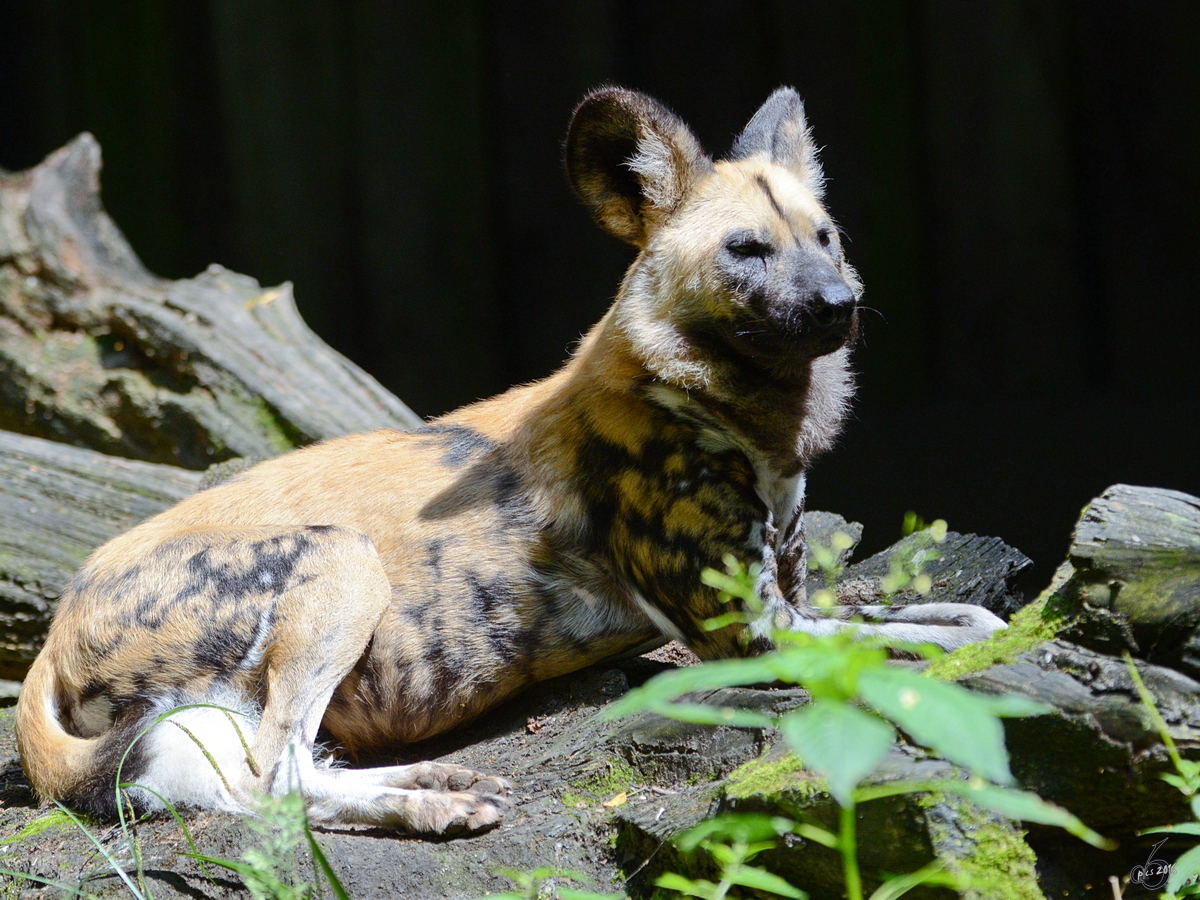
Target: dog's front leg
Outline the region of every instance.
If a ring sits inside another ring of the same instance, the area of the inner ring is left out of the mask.
[[[890,641],[915,644],[932,644],[946,651],[985,640],[997,631],[1007,628],[1006,623],[988,610],[971,604],[949,603],[932,603],[903,606],[836,606],[826,611],[779,601],[772,603],[768,599],[762,620],[754,625],[757,634],[767,635],[772,628],[818,635],[827,635],[850,627],[860,636],[880,636]]]
[[[853,627],[862,635],[878,635],[894,641],[914,644],[929,643],[947,651],[987,639],[994,632],[1008,627],[999,617],[979,606],[956,603],[931,603],[902,606],[836,606],[827,610],[816,609],[808,603],[805,581],[807,574],[807,548],[802,524],[797,523],[782,539],[769,527],[763,553],[762,568],[756,588],[764,606],[764,615],[752,625],[752,647],[768,643],[771,628],[821,635]]]

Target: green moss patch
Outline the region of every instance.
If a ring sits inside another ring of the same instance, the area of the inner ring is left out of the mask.
[[[1003,819],[982,810],[960,797],[934,791],[918,800],[926,810],[938,805],[948,806],[953,813],[954,826],[948,828],[932,817],[928,824],[930,834],[938,853],[950,871],[964,875],[970,880],[970,886],[963,896],[967,898],[986,898],[990,900],[1046,900],[1037,883],[1036,854],[1025,840],[1025,833]],[[961,838],[964,834],[970,837],[965,841]]]
[[[1056,574],[1050,586],[1034,601],[1013,615],[1007,629],[995,633],[986,641],[965,646],[932,661],[928,669],[930,676],[948,681],[954,681],[966,675],[995,665],[1011,663],[1021,654],[1055,637],[1068,621],[1068,615],[1055,595],[1073,571],[1069,565],[1064,564]]]
[[[743,764],[728,775],[724,783],[724,792],[730,799],[741,799],[757,795],[775,796],[785,792],[798,793],[807,800],[825,791],[824,782],[815,774],[805,769],[799,757],[790,750],[782,753],[772,749],[765,752],[763,756]]]
[[[599,801],[604,801],[623,791],[628,791],[637,776],[636,771],[625,760],[615,757],[609,757],[602,772],[580,779],[570,781],[560,797],[567,807],[587,806]]]

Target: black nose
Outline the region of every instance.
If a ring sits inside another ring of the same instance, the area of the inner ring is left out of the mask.
[[[819,327],[828,329],[843,326],[849,323],[854,314],[856,302],[852,289],[842,281],[819,286],[813,293],[806,310],[807,316]]]

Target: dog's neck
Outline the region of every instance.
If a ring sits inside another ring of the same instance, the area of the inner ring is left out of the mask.
[[[793,477],[830,446],[846,411],[854,385],[848,368],[848,349],[790,366],[787,377],[769,378],[750,360],[735,356],[731,351],[685,336],[662,322],[649,324],[623,318],[619,302],[588,334],[562,375],[584,388],[576,402],[588,403],[588,394],[598,386],[637,397],[717,434],[785,477]]]

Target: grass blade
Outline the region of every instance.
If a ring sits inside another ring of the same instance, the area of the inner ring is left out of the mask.
[[[199,860],[199,851],[184,821],[172,804],[154,790],[137,783],[122,783],[121,788],[136,787],[156,797],[172,815],[184,834],[193,855]],[[200,868],[205,877],[211,882],[216,884],[201,860]]]
[[[305,825],[305,832],[314,861],[316,862],[338,900],[349,900],[349,896],[333,869],[319,844],[316,840],[309,825],[306,820]]]
[[[69,808],[57,801],[53,801],[58,808],[69,817],[76,826],[89,839],[109,865],[124,882],[134,896],[140,900],[148,900],[145,896],[136,886],[125,871],[121,867],[112,855],[75,815]]]

